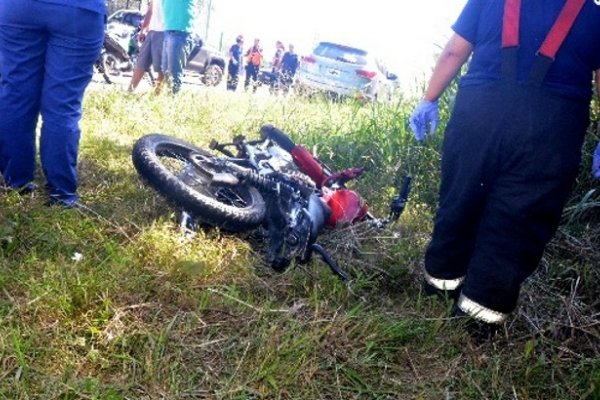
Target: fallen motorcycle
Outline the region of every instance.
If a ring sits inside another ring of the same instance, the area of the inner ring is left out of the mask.
[[[160,134],[149,134],[139,139],[134,145],[132,157],[135,168],[148,184],[182,211],[182,225],[194,229],[200,224],[220,227],[225,230],[239,232],[265,227],[268,232],[269,248],[266,260],[276,271],[283,271],[294,259],[303,264],[309,261],[313,253],[317,253],[333,272],[343,280],[348,279],[348,275],[340,269],[325,248],[317,243],[318,237],[325,227],[333,228],[365,220],[382,227],[398,219],[405,207],[410,190],[411,176],[404,177],[398,196],[391,202],[389,217],[379,220],[368,212],[368,206],[358,193],[345,187],[346,182],[356,178],[363,172],[361,167],[334,172],[318,160],[305,148],[294,143],[288,135],[272,125],[265,125],[260,129],[261,139],[249,140],[242,136],[235,137],[231,143],[211,142],[208,151],[176,138]]]

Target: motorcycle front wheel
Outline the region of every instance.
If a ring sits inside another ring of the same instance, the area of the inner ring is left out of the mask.
[[[149,185],[169,201],[205,223],[231,231],[243,231],[255,228],[263,222],[265,215],[265,201],[256,188],[242,183],[234,186],[214,183],[210,174],[193,166],[191,161],[193,156],[198,154],[208,157],[214,157],[211,153],[177,138],[159,134],[150,134],[141,138],[135,143],[132,153],[133,164],[140,175],[147,181]]]

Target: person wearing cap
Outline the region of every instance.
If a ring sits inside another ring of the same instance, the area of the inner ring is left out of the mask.
[[[228,70],[227,83],[227,90],[234,91],[237,89],[240,69],[239,68],[242,61],[243,45],[243,36],[239,34],[236,38],[236,43],[231,46],[229,52]]]
[[[468,0],[453,28],[454,33],[440,55],[423,98],[410,116],[410,125],[418,141],[434,133],[438,118],[438,101],[449,84],[471,56],[467,72],[460,80],[453,110],[445,131],[442,156],[440,197],[432,237],[425,255],[424,285],[426,293],[441,295],[454,300],[453,315],[467,317],[469,332],[486,337],[493,335],[516,307],[521,285],[534,271],[539,263],[546,245],[554,235],[580,165],[582,144],[588,126],[593,77],[600,92],[600,2],[588,0],[530,0]]]

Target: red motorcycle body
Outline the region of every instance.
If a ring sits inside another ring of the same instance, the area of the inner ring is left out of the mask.
[[[297,144],[291,152],[294,161],[297,166],[314,181],[318,188],[320,188],[323,195],[321,198],[327,204],[331,210],[331,214],[329,218],[326,222],[326,226],[333,227],[340,225],[348,224],[362,220],[367,215],[368,209],[367,203],[354,191],[344,188],[332,188],[325,186],[332,174],[323,167],[308,150]]]

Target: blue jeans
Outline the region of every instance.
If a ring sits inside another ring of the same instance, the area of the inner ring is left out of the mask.
[[[4,56],[0,70],[0,169],[7,187],[20,188],[31,185],[34,179],[36,146],[36,127],[40,114],[42,119],[40,142],[41,163],[47,183],[46,187],[52,199],[71,203],[77,200],[77,175],[76,170],[80,132],[78,124],[82,113],[82,100],[85,89],[92,77],[94,61],[98,58],[104,37],[104,15],[80,8],[28,0],[1,0],[0,5],[0,52]]]
[[[173,81],[173,92],[175,93],[179,91],[181,87],[184,67],[187,63],[187,55],[188,57],[187,45],[189,34],[184,31],[171,31],[165,31],[164,35],[162,59],[162,71],[171,76]]]

